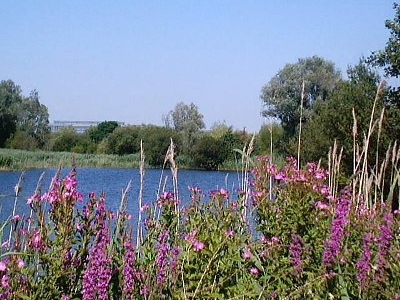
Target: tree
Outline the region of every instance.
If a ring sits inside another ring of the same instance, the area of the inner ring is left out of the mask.
[[[114,121],[106,121],[102,122],[96,126],[89,128],[88,132],[89,136],[93,142],[98,143],[109,136],[119,125],[118,122]]]
[[[177,132],[171,128],[162,127],[153,125],[149,125],[143,126],[140,129],[139,137],[143,142],[145,152],[146,160],[151,166],[158,167],[162,167],[165,159],[165,156],[170,145],[171,139],[173,140],[175,145],[179,145],[179,140]],[[177,152],[180,149],[176,149]]]
[[[368,130],[372,109],[380,79],[377,73],[372,70],[362,59],[356,66],[351,67],[347,70],[348,80],[339,84],[337,88],[327,100],[317,104],[303,133],[302,140],[302,147],[301,152],[304,161],[315,161],[326,158],[330,147],[332,147],[335,140],[344,150],[343,154],[342,165],[346,171],[350,173],[352,169],[353,158],[352,154],[353,148],[353,130],[354,122],[352,110],[354,109],[357,122],[357,143],[361,145]],[[375,111],[374,120],[379,117],[383,107],[382,101],[379,101]],[[381,140],[386,139],[382,133]],[[371,149],[372,147],[377,143],[371,143]]]
[[[77,146],[80,138],[77,132],[71,127],[68,127],[64,128],[59,132],[54,135],[54,139],[51,144],[51,147],[50,145],[52,151],[63,152],[71,152],[73,148]]]
[[[16,129],[15,118],[11,114],[4,111],[5,110],[0,110],[0,147],[4,147],[7,140],[15,131]]]
[[[136,153],[140,151],[140,126],[127,126],[125,127],[118,127],[108,136],[107,141],[107,153],[120,155],[127,154],[131,154]]]
[[[203,115],[199,111],[198,107],[192,103],[189,105],[180,102],[175,106],[174,110],[170,111],[169,116],[164,118],[165,124],[172,123],[175,130],[179,132],[182,136],[183,149],[182,149],[184,153],[189,153],[192,146],[193,146],[195,137],[199,133],[201,129],[206,128],[203,119]],[[172,122],[166,120],[168,119],[172,119]]]
[[[341,80],[340,72],[336,69],[333,63],[317,56],[314,56],[309,58],[299,59],[297,63],[293,64],[288,64],[281,70],[262,88],[261,99],[264,104],[264,109],[261,114],[266,117],[271,117],[279,119],[285,132],[287,138],[292,137],[295,133],[300,120],[300,114],[302,99],[303,101],[303,120],[307,121],[316,102],[326,100]],[[304,82],[304,92],[302,87]]]
[[[33,90],[28,97],[23,97],[21,101],[18,106],[17,119],[17,130],[25,132],[36,140],[39,147],[43,147],[48,137],[50,132],[49,121],[49,116],[48,111],[46,106],[40,103],[39,99],[39,95],[37,91]]]
[[[372,52],[371,56],[367,60],[367,62],[376,67],[382,67],[384,71],[385,77],[399,78],[400,74],[400,6],[398,3],[394,3],[393,7],[395,11],[395,15],[393,20],[386,20],[385,23],[386,28],[390,30],[390,35],[389,39],[386,44],[386,47],[382,50]],[[395,105],[400,108],[400,87],[391,87],[389,93],[389,101]]]
[[[0,147],[4,147],[6,140],[17,130],[16,121],[16,110],[14,104],[20,102],[22,97],[21,94],[21,88],[12,81],[10,80],[4,81],[4,80],[0,82],[0,143]]]
[[[28,97],[23,96],[21,88],[11,80],[3,81],[0,82],[0,118],[6,131],[1,134],[2,138],[0,140],[4,140],[4,137],[10,138],[12,134],[18,131],[25,133],[36,140],[35,144],[42,148],[48,138],[50,132],[47,107],[40,103],[38,92],[34,89]],[[20,139],[22,135],[19,133],[18,138]],[[14,121],[14,126],[9,123]],[[14,144],[21,144],[20,141]],[[9,124],[6,127],[5,124]]]
[[[203,135],[198,139],[193,147],[192,152],[193,162],[195,165],[197,167],[208,170],[217,170],[220,165],[222,164],[225,159],[225,152],[222,146],[222,141],[208,134]]]
[[[256,152],[260,155],[271,155],[271,149],[273,156],[277,151],[276,150],[282,148],[279,144],[282,139],[283,135],[283,129],[281,125],[277,123],[273,123],[262,126],[257,136],[256,145]],[[272,150],[271,147],[271,142],[272,144]]]

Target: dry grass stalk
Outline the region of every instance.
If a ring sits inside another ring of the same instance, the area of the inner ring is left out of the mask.
[[[298,144],[297,158],[298,166],[298,171],[300,168],[300,159],[301,141],[302,127],[303,109],[305,97],[305,83],[303,79],[302,86],[301,98],[300,111],[299,129]]]
[[[335,198],[338,191],[339,186],[338,185],[339,182],[338,177],[340,173],[340,166],[343,152],[343,148],[342,146],[339,152],[338,151],[337,141],[335,139],[333,147],[330,148],[328,155],[328,184],[330,188],[331,194]]]
[[[138,220],[137,227],[136,246],[137,248],[142,244],[143,240],[143,228],[142,219],[143,197],[144,186],[145,174],[145,155],[143,143],[143,140],[141,140],[140,145],[140,187],[138,200],[139,208]]]
[[[397,145],[397,141],[386,150],[385,158],[381,161],[379,160],[380,142],[385,112],[384,107],[376,120],[376,112],[378,103],[382,100],[382,95],[387,83],[383,81],[378,87],[370,116],[368,131],[364,135],[362,146],[357,144],[357,121],[354,108],[352,112],[353,116],[353,173],[352,182],[354,199],[357,199],[357,208],[362,207],[368,209],[374,209],[378,203],[392,201],[394,188],[398,185],[399,171],[397,167],[399,162],[397,158],[398,154]],[[372,138],[374,134],[376,137],[375,165],[371,167],[369,164],[371,161],[371,155],[370,151]],[[390,184],[389,194],[384,195],[388,184]],[[390,183],[384,181],[389,177],[385,175],[390,175]],[[390,170],[390,174],[387,174],[389,170],[389,162],[391,165]]]
[[[254,150],[255,136],[256,135],[253,135],[248,145],[247,146],[245,145],[242,152],[242,156],[241,161],[242,159],[241,180],[241,184],[240,188],[242,191],[245,198],[243,199],[242,216],[244,222],[247,218],[247,204],[250,192],[249,189],[249,171],[252,163],[251,156]]]

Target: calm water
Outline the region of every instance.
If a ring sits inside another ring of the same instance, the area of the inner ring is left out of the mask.
[[[87,168],[83,169],[78,169],[78,190],[83,194],[86,200],[88,194],[93,191],[99,194],[103,191],[106,195],[106,201],[107,205],[111,210],[116,211],[120,203],[122,192],[131,180],[132,186],[128,199],[128,212],[135,216],[138,210],[138,200],[140,184],[140,175],[139,170],[133,169],[96,169]],[[201,171],[187,170],[179,170],[178,175],[178,182],[180,199],[184,202],[188,200],[190,194],[187,186],[199,186],[207,195],[210,191],[222,188],[227,189],[230,193],[235,194],[239,188],[240,178],[239,174],[234,172]],[[52,178],[56,172],[55,168],[45,170],[29,170],[24,173],[22,185],[22,191],[17,201],[17,213],[21,214],[23,213],[27,214],[29,209],[25,201],[32,195],[37,185],[38,180],[41,174],[45,172],[42,188],[42,192],[47,191]],[[22,172],[0,172],[0,221],[4,221],[7,217],[11,215],[14,203],[14,186],[17,184]],[[162,171],[158,170],[150,169],[146,170],[144,186],[144,203],[150,203],[157,199],[157,195],[161,180],[161,191],[165,185],[165,191],[173,191],[171,171],[167,170]],[[71,170],[67,169],[62,172],[64,176]]]

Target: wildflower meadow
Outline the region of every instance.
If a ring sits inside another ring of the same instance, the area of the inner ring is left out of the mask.
[[[35,194],[25,200],[30,208],[30,215],[21,215],[17,212],[1,224],[0,299],[200,299],[400,299],[400,213],[391,203],[399,177],[396,168],[400,152],[395,144],[388,153],[384,169],[391,174],[390,192],[386,195],[376,173],[357,172],[358,176],[343,181],[339,175],[340,155],[333,153],[327,170],[316,163],[309,163],[300,168],[296,159],[289,157],[283,166],[278,166],[267,156],[255,158],[251,170],[242,173],[244,185],[234,198],[228,190],[203,191],[198,187],[190,187],[191,199],[180,199],[176,187],[178,170],[172,159],[174,190],[163,191],[153,203],[143,203],[139,196],[138,215],[132,216],[127,213],[126,204],[129,185],[123,195],[119,211],[108,211],[106,196],[93,192],[88,195],[81,195],[77,178],[78,169],[73,168],[64,179],[58,172],[54,177],[50,189],[43,192],[40,179]]]

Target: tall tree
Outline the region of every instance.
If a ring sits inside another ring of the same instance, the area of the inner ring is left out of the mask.
[[[104,121],[97,125],[97,126],[89,128],[88,132],[89,136],[95,143],[99,143],[100,142],[111,134],[119,125],[117,121]]]
[[[169,115],[172,120],[173,127],[177,131],[182,135],[182,149],[185,154],[189,153],[192,146],[193,146],[195,138],[201,129],[206,128],[203,120],[203,116],[196,105],[192,103],[188,105],[182,102],[179,102],[172,111],[170,111]],[[165,118],[165,122],[167,125],[166,119],[169,118]]]
[[[262,88],[261,99],[264,104],[262,115],[266,117],[271,117],[279,119],[288,139],[295,134],[298,125],[300,120],[301,110],[301,106],[303,109],[303,120],[307,121],[309,117],[310,113],[316,102],[326,100],[328,96],[335,88],[341,80],[340,72],[336,69],[333,63],[317,56],[307,58],[299,59],[297,63],[291,64],[287,64]]]
[[[377,73],[373,70],[361,59],[358,64],[347,69],[348,81],[343,81],[327,100],[318,104],[315,108],[309,121],[305,127],[301,152],[302,156],[305,161],[314,161],[327,158],[327,153],[336,140],[339,147],[343,147],[343,154],[342,165],[347,172],[352,172],[352,168],[353,158],[352,154],[353,148],[353,133],[354,120],[352,111],[354,110],[357,123],[357,143],[361,146],[368,131],[371,114],[380,79]],[[378,119],[381,113],[383,106],[382,101],[379,101],[375,110],[374,120]],[[381,137],[381,141],[388,137],[382,133]],[[376,143],[371,143],[372,148]]]
[[[35,139],[38,146],[40,147],[44,146],[50,132],[47,107],[39,102],[39,95],[37,91],[33,90],[28,97],[23,96],[21,88],[11,80],[3,81],[0,82],[0,119],[2,119],[3,124],[7,121],[8,126],[2,125],[7,131],[2,133],[2,137],[10,138],[15,132],[22,132]],[[14,125],[10,125],[10,121],[14,121]],[[23,135],[19,134],[19,138]]]
[[[384,71],[385,76],[389,78],[399,78],[400,74],[400,6],[398,3],[394,3],[393,7],[395,11],[395,15],[393,20],[386,20],[385,23],[386,28],[390,30],[390,36],[388,40],[384,49],[378,51],[372,52],[371,56],[366,60],[372,65],[378,67],[382,67]],[[396,86],[391,86],[389,92],[389,102],[394,104],[400,108],[400,87]]]
[[[46,106],[40,103],[39,99],[39,95],[37,91],[33,90],[28,97],[24,97],[18,107],[17,118],[17,130],[21,131],[26,133],[37,141],[39,147],[43,147],[50,132],[49,121],[49,116],[48,111]]]
[[[8,80],[6,81],[4,80],[0,82],[0,130],[0,147],[4,147],[6,140],[17,130],[16,121],[17,117],[16,116],[17,111],[14,103],[20,103],[22,100],[21,92],[21,88],[12,81]]]

